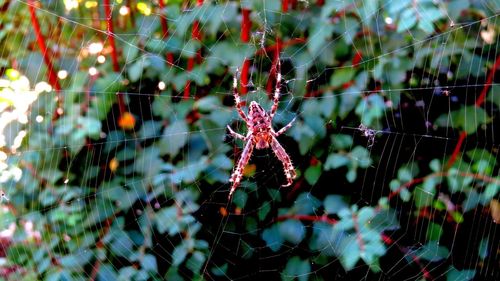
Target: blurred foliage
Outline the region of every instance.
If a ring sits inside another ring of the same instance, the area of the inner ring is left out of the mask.
[[[449,0],[295,1],[206,1],[202,6],[188,1],[166,1],[162,10],[156,1],[113,1],[112,14],[120,71],[114,71],[104,6],[101,1],[3,1],[0,17],[1,74],[0,99],[4,139],[1,143],[0,184],[6,195],[0,217],[2,244],[6,256],[0,265],[2,278],[13,280],[190,280],[238,278],[253,273],[239,267],[266,254],[282,258],[271,262],[270,275],[287,280],[326,280],[358,271],[364,277],[383,273],[398,278],[399,274],[387,258],[396,255],[399,263],[414,278],[432,279],[433,273],[451,280],[473,279],[477,272],[489,274],[485,267],[497,255],[489,231],[476,232],[469,250],[475,261],[459,266],[455,257],[463,252],[452,247],[459,228],[480,213],[490,221],[498,215],[499,166],[491,143],[479,141],[455,155],[449,147],[440,154],[414,155],[391,162],[383,156],[383,140],[390,131],[420,136],[444,136],[452,147],[461,131],[475,138],[487,135],[498,118],[500,101],[497,84],[491,87],[484,108],[473,104],[493,64],[498,40],[500,3],[496,1]],[[251,165],[245,171],[244,182],[227,203],[228,179],[242,143],[226,140],[225,126],[238,118],[231,96],[232,75],[245,59],[253,59],[250,70],[252,91],[243,98],[269,106],[264,86],[272,79],[272,53],[278,37],[283,44],[280,54],[285,84],[274,128],[281,127],[297,115],[298,119],[287,135],[280,138],[296,164],[299,175],[291,189],[278,189],[282,181],[280,162],[263,172]],[[36,5],[36,16],[63,89],[59,93],[46,84],[47,68],[36,39],[27,5]],[[446,103],[424,119],[424,130],[402,124],[430,111],[421,107],[422,100],[432,102],[431,97]],[[241,42],[242,8],[250,9],[251,37],[248,43]],[[201,26],[201,41],[192,38],[192,25]],[[160,19],[167,19],[169,33],[165,38]],[[190,83],[189,99],[181,99],[185,85]],[[461,85],[477,84],[468,96]],[[395,154],[406,146],[388,143]],[[385,180],[369,182],[378,171]],[[197,61],[191,71],[186,70],[189,59]],[[236,247],[232,243],[230,232],[238,235]],[[282,2],[291,2],[287,12],[283,12]],[[166,54],[174,55],[173,64],[167,63]],[[20,96],[25,100],[22,106],[15,101]]]

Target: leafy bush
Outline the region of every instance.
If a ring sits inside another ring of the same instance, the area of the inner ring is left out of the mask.
[[[495,140],[500,100],[494,80],[500,61],[496,51],[500,5],[493,1],[381,1],[196,1],[149,2],[145,1],[6,1],[0,2],[1,18],[0,99],[3,136],[0,167],[3,198],[1,241],[5,257],[0,265],[2,278],[12,280],[153,280],[252,279],[257,275],[286,280],[302,280],[408,278],[460,280],[498,277],[496,225],[500,216],[498,165]],[[279,59],[284,77],[279,111],[273,123],[276,129],[298,116],[296,123],[280,140],[294,161],[299,176],[290,188],[278,188],[284,181],[279,161],[258,153],[244,172],[244,181],[228,202],[228,180],[243,143],[227,138],[226,126],[238,119],[231,94],[233,74],[241,68],[240,89],[246,102],[255,100],[269,109]]]

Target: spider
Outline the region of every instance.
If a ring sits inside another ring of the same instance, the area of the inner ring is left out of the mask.
[[[243,169],[247,164],[252,154],[254,147],[257,149],[262,149],[271,147],[277,158],[282,162],[287,182],[283,187],[290,186],[296,176],[296,173],[292,163],[290,157],[278,141],[277,137],[287,131],[292,125],[295,120],[295,118],[289,123],[281,129],[276,132],[272,126],[272,120],[278,108],[280,93],[281,79],[280,65],[279,61],[277,67],[278,67],[275,91],[273,97],[273,104],[269,112],[265,111],[261,105],[255,101],[251,101],[247,116],[242,109],[241,100],[237,88],[237,82],[238,68],[233,79],[233,93],[235,101],[235,106],[240,116],[245,122],[249,132],[244,136],[232,130],[229,124],[227,127],[231,135],[235,138],[243,140],[245,143],[242,154],[229,180],[232,184],[228,198],[231,198],[233,193],[239,185],[243,175]]]

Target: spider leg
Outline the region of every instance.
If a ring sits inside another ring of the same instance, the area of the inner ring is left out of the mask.
[[[244,112],[243,112],[241,104],[241,99],[239,95],[237,87],[238,85],[237,81],[237,77],[239,72],[238,68],[233,78],[233,94],[235,101],[235,105],[238,112],[241,118],[248,123],[248,119]]]
[[[291,127],[292,127],[293,124],[296,119],[296,117],[294,117],[289,123],[278,131],[274,133],[275,138],[276,137],[284,133]]]
[[[228,198],[231,198],[232,195],[236,189],[239,185],[243,175],[243,170],[244,168],[247,164],[252,154],[253,149],[254,145],[252,141],[248,141],[245,146],[241,156],[236,167],[235,168],[228,182],[232,182],[232,185]]]
[[[230,134],[235,138],[240,139],[246,141],[247,139],[248,138],[244,136],[238,133],[237,133],[234,131],[232,129],[228,124],[227,127],[229,131]]]
[[[296,176],[296,173],[290,158],[288,154],[287,154],[285,150],[274,136],[273,135],[271,143],[271,147],[273,151],[277,157],[282,163],[284,168],[284,172],[287,179],[287,184],[281,185],[284,187],[290,186],[292,184],[293,180]]]
[[[281,81],[281,66],[279,58],[278,59],[277,64],[276,68],[277,66],[276,74],[277,72],[276,82],[276,86],[275,91],[273,97],[273,104],[270,111],[270,117],[273,118],[278,108],[280,95]]]

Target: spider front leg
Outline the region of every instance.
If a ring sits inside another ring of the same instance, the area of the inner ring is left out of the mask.
[[[251,140],[247,142],[240,158],[237,165],[234,170],[229,181],[233,183],[229,194],[228,198],[229,200],[236,189],[239,185],[243,175],[243,170],[244,168],[247,164],[250,158],[253,151],[254,145]]]
[[[294,117],[289,123],[278,131],[274,133],[275,138],[276,137],[284,133],[290,128],[291,128],[293,124],[296,119],[296,117]]]
[[[248,118],[244,112],[243,112],[241,104],[241,99],[238,92],[237,85],[238,87],[237,78],[239,71],[240,70],[236,69],[236,72],[233,78],[233,94],[235,101],[235,106],[241,118],[247,123],[248,123]]]
[[[273,118],[278,108],[280,95],[281,81],[281,66],[279,58],[278,59],[277,64],[277,68],[276,72],[277,72],[276,82],[276,86],[275,91],[273,97],[273,104],[270,111],[270,117]]]
[[[235,138],[240,139],[246,141],[247,139],[248,138],[244,136],[238,133],[237,133],[234,131],[232,129],[228,124],[227,127],[229,131],[230,134]]]
[[[288,154],[287,154],[285,150],[274,136],[273,135],[271,143],[271,147],[273,151],[277,157],[282,163],[284,168],[284,172],[287,179],[287,184],[281,185],[284,187],[290,186],[293,182],[293,179],[296,177],[296,173],[290,158]]]

